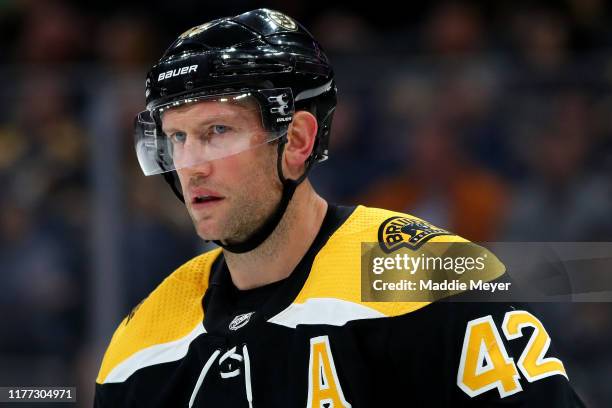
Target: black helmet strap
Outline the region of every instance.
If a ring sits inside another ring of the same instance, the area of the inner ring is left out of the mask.
[[[288,179],[284,177],[282,169],[282,157],[285,145],[287,141],[287,136],[286,134],[279,140],[277,154],[277,172],[283,187],[282,195],[280,201],[275,210],[268,218],[260,228],[244,241],[236,244],[224,244],[218,240],[214,240],[213,242],[227,251],[234,253],[243,253],[251,251],[263,243],[272,233],[277,227],[285,213],[290,201],[299,185],[306,177],[310,169],[312,162],[310,157],[306,163],[305,172],[296,180]]]

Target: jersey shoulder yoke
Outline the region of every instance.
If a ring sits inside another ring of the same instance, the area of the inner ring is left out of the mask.
[[[372,253],[393,256],[397,253],[405,253],[416,256],[434,249],[447,247],[456,243],[463,243],[476,249],[490,254],[492,267],[480,277],[485,280],[495,279],[504,273],[505,267],[487,250],[457,235],[433,225],[412,215],[381,209],[358,206],[348,219],[332,234],[316,256],[306,282],[292,304],[269,321],[291,327],[301,323],[342,325],[350,321],[365,318],[390,317],[411,313],[432,303],[427,301],[380,301],[376,302],[364,300],[362,285],[372,276],[368,270],[362,270]]]
[[[221,252],[221,249],[215,249],[191,259],[172,273],[152,292],[123,319],[117,328],[105,353],[97,381],[99,383],[123,381],[137,369],[166,361],[172,361],[180,359],[181,345],[188,346],[192,339],[204,332],[203,319],[202,298],[207,288],[213,262]]]

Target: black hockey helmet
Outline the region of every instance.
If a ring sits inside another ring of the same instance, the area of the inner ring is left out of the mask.
[[[156,65],[149,71],[146,81],[146,109],[136,117],[136,150],[144,174],[163,174],[177,196],[183,201],[181,188],[173,161],[172,152],[161,129],[161,114],[165,109],[203,99],[211,99],[233,102],[246,96],[256,102],[260,110],[263,127],[268,133],[267,141],[279,139],[278,173],[284,186],[283,197],[275,213],[259,232],[242,247],[233,246],[234,252],[245,252],[259,245],[274,229],[282,217],[296,187],[305,177],[312,164],[327,159],[330,129],[336,104],[336,89],[333,70],[320,45],[307,30],[293,19],[277,11],[266,9],[258,9],[232,17],[218,19],[192,28],[179,36],[170,46]],[[287,131],[295,110],[307,110],[317,118],[318,130],[313,151],[306,164],[306,172],[297,180],[286,180],[282,174],[281,158]]]

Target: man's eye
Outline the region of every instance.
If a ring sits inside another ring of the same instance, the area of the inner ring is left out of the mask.
[[[215,134],[223,134],[227,132],[228,131],[228,127],[224,125],[213,125],[212,128],[212,132]]]
[[[174,132],[176,133],[172,133],[170,136],[171,141],[176,144],[184,144],[186,140],[187,136],[185,132]]]

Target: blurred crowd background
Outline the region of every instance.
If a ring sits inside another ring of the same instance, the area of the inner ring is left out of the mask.
[[[254,4],[246,0],[207,2],[192,0],[122,2],[94,1],[0,0],[0,288],[0,385],[78,385],[79,406],[90,406],[93,385],[102,354],[116,324],[173,269],[204,249],[183,207],[160,177],[143,177],[133,152],[132,121],[135,113],[144,108],[144,75],[174,38],[190,27],[215,18],[265,6],[288,13],[309,28],[322,43],[336,68],[339,103],[333,127],[329,161],[312,171],[314,186],[332,202],[378,206],[408,212],[476,241],[612,241],[612,9],[602,0],[571,0],[551,2],[495,1],[405,3],[400,11],[395,2],[337,2],[332,6],[321,1],[265,2]],[[572,383],[589,407],[612,407],[612,303],[534,304],[543,315],[554,344],[563,355]]]

